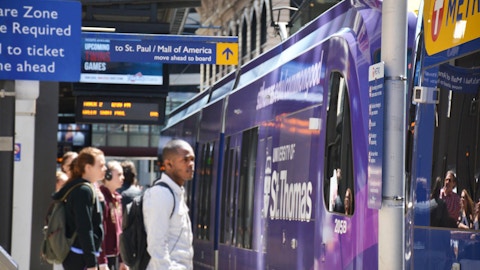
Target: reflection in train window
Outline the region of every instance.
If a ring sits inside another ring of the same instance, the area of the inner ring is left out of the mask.
[[[430,188],[432,188],[437,177],[444,179],[447,171],[452,170],[456,173],[457,184],[454,190],[459,196],[464,188],[475,203],[480,201],[480,112],[479,108],[480,92],[480,84],[468,86],[465,84],[457,89],[449,89],[443,86],[440,86],[439,104],[435,105],[434,136],[432,157],[433,157],[431,180]],[[467,77],[468,72],[478,64],[477,57],[470,56],[456,60],[455,67],[448,63],[444,64],[440,67],[440,71],[447,70],[453,78]],[[473,78],[469,81],[475,81]]]
[[[327,111],[325,153],[324,176],[324,195],[325,203],[329,211],[352,215],[354,208],[354,182],[351,135],[351,125],[349,97],[345,80],[341,74],[337,73],[333,73],[330,78],[330,82]]]

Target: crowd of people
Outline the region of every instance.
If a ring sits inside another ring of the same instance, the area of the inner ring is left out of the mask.
[[[430,226],[437,227],[443,227],[465,229],[479,229],[478,223],[480,211],[480,200],[475,203],[467,189],[462,189],[460,193],[457,193],[457,178],[453,170],[447,171],[444,178],[437,177],[432,184],[430,195],[427,196],[426,181],[421,179],[417,181],[416,196],[416,213],[420,217],[429,213]]]
[[[430,199],[431,210],[430,214],[431,226],[456,228],[465,229],[479,229],[478,221],[480,212],[480,201],[475,203],[467,189],[462,189],[460,193],[456,193],[457,183],[456,174],[451,170],[447,172],[443,181],[441,177],[438,177],[434,183],[431,194]]]
[[[467,189],[462,189],[457,193],[457,178],[455,172],[451,170],[446,172],[445,177],[437,177],[432,184],[431,192],[427,195],[427,182],[423,179],[417,180],[415,214],[416,224],[423,225],[429,225],[433,227],[450,228],[456,230],[453,234],[448,230],[439,229],[435,235],[444,235],[444,237],[438,237],[431,239],[432,243],[432,250],[438,250],[445,252],[446,248],[451,252],[443,254],[446,265],[466,259],[471,259],[478,260],[480,256],[478,253],[480,246],[478,239],[478,234],[473,230],[479,230],[480,206],[480,201],[475,202]]]
[[[137,173],[133,162],[128,160],[121,162],[113,160],[106,163],[104,154],[100,149],[93,147],[83,148],[79,153],[73,152],[67,152],[63,157],[60,169],[56,176],[56,184],[53,199],[60,199],[69,188],[76,186],[68,195],[65,202],[66,210],[67,237],[76,236],[68,255],[61,265],[54,265],[54,269],[77,270],[91,270],[95,269],[106,270],[126,270],[130,268],[123,263],[120,253],[119,238],[122,231],[122,218],[128,205],[135,197],[144,193],[144,211],[145,229],[147,233],[147,250],[151,258],[146,269],[193,269],[193,237],[188,208],[185,202],[185,192],[183,184],[193,178],[195,157],[192,147],[186,142],[182,140],[172,140],[165,145],[162,156],[164,168],[161,178],[157,180],[166,183],[172,192],[160,185],[155,185],[151,188],[144,190],[138,184],[136,177]]]

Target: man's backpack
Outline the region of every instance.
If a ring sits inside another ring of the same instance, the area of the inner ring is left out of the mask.
[[[147,251],[147,245],[146,234],[144,225],[143,210],[143,194],[134,198],[132,202],[128,204],[123,214],[122,225],[122,232],[120,236],[120,252],[122,260],[126,265],[135,269],[146,269],[150,259],[150,256]],[[157,181],[154,185],[159,185],[168,189],[172,194],[174,201],[174,205],[170,217],[172,217],[175,206],[175,197],[171,188],[164,182]]]
[[[65,202],[69,193],[82,184],[88,185],[90,184],[84,182],[82,183],[78,183],[67,190],[62,198],[52,202],[45,218],[45,225],[43,229],[44,238],[41,247],[41,257],[50,264],[58,264],[63,262],[67,256],[74,241],[76,236],[75,232],[70,239],[66,237],[66,227]],[[95,200],[95,193],[93,193],[93,204]]]

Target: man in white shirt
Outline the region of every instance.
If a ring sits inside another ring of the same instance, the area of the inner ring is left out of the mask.
[[[148,270],[185,269],[193,269],[193,236],[189,214],[189,209],[185,202],[185,191],[183,186],[185,182],[191,180],[194,174],[194,162],[195,156],[192,147],[186,142],[182,140],[173,140],[165,144],[162,155],[164,172],[158,181],[166,183],[172,190],[175,198],[172,197],[172,193],[167,188],[160,185],[155,185],[145,191],[143,202],[143,211],[146,234],[147,234],[147,250],[151,258],[147,267]]]

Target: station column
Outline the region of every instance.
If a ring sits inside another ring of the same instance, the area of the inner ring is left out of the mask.
[[[21,269],[30,269],[30,257],[32,213],[33,199],[34,152],[35,146],[35,128],[36,100],[39,95],[39,81],[29,81],[17,80],[15,83],[16,103],[15,118],[15,146],[21,151],[15,161],[14,170],[13,197],[12,239],[12,256]]]

